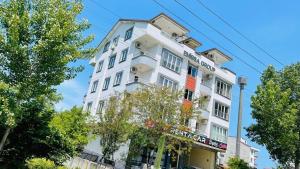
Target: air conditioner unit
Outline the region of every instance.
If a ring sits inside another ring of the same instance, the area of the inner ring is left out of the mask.
[[[206,74],[205,78],[206,76],[206,79],[212,79],[213,77],[213,75],[211,74]]]
[[[138,49],[140,49],[142,44],[141,43],[137,41],[135,44],[135,47]]]
[[[172,37],[175,38],[177,38],[178,37],[177,33],[172,33]]]
[[[131,67],[130,72],[135,74],[136,72],[137,74],[137,68],[135,67]]]
[[[212,54],[208,54],[208,58],[214,61],[215,61],[215,56]]]

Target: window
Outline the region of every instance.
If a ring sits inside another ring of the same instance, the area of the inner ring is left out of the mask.
[[[110,81],[110,77],[106,77],[108,78],[105,78],[103,86],[103,89],[101,90],[107,90],[109,86]]]
[[[184,98],[187,100],[192,101],[193,97],[193,91],[191,91],[187,89],[185,89]]]
[[[214,113],[215,116],[221,118],[225,120],[228,120],[229,116],[229,107],[225,105],[218,102],[215,102],[215,106]]]
[[[94,81],[91,89],[91,93],[92,93],[96,92],[98,84],[98,80]]]
[[[115,54],[111,56],[110,56],[109,60],[108,69],[115,67],[114,66],[115,61],[116,57],[116,54]]]
[[[189,64],[188,67],[188,75],[192,75],[190,76],[195,77],[197,76],[197,70],[198,72],[197,67],[194,66]]]
[[[168,50],[167,49],[163,49],[162,52],[162,60],[161,64],[162,66],[174,71],[177,73],[180,73],[181,70],[182,58],[179,57],[174,54]]]
[[[113,41],[113,45],[116,46],[118,45],[119,36],[118,36],[114,38]]]
[[[159,79],[159,83],[160,85],[166,87],[170,87],[172,90],[176,90],[178,86],[178,83],[173,80],[170,79],[162,75],[160,75]]]
[[[92,102],[89,102],[87,105],[87,109],[86,110],[87,112],[91,112],[92,106]]]
[[[127,56],[128,52],[128,48],[124,49],[121,53],[120,61],[118,62],[122,62],[126,61]]]
[[[96,73],[103,71],[102,70],[103,65],[104,61],[103,60],[99,62],[98,65]]]
[[[103,49],[103,53],[106,53],[104,52],[108,51],[110,44],[110,42],[107,42],[104,47]]]
[[[117,86],[121,84],[122,76],[123,72],[118,72],[118,74],[117,72],[115,77],[113,86]]]
[[[102,115],[100,114],[102,114],[105,102],[102,100],[100,100],[98,104],[96,114]]]
[[[124,41],[125,41],[131,38],[132,36],[133,31],[133,27],[131,28],[126,31]]]
[[[220,79],[217,78],[216,80],[216,84],[215,91],[216,93],[221,95],[225,97],[230,99],[231,95],[231,90],[232,86],[229,84],[225,82]]]
[[[213,124],[212,126],[211,133],[211,139],[216,140],[221,142],[226,143],[227,141],[228,130],[226,128],[216,125]]]

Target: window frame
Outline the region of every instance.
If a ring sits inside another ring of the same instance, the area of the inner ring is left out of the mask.
[[[98,103],[97,107],[96,114],[100,115],[103,114],[103,110],[105,105],[105,100],[99,100]],[[101,103],[102,103],[101,112],[99,112],[100,104]]]
[[[123,75],[123,71],[120,71],[116,73],[114,80],[113,87],[118,86],[121,84]],[[119,83],[115,83],[117,82],[117,78],[119,74],[120,76],[120,78]]]
[[[97,89],[99,81],[100,80],[97,80],[93,81],[93,83],[91,89],[91,93],[95,93]]]
[[[135,27],[130,27],[132,28],[127,29],[125,33],[124,40],[125,41],[129,40],[130,39],[131,39],[133,32],[133,28]],[[127,34],[130,30],[130,35],[131,36],[127,37]]]
[[[87,103],[86,112],[91,112],[93,103],[92,101],[91,101]]]
[[[215,123],[211,123],[210,138],[212,139],[223,143],[227,143],[228,133],[228,128],[217,124]],[[218,132],[217,134],[216,132],[216,136],[212,135],[215,133],[213,133],[214,127],[219,128],[215,131],[218,131]],[[218,137],[222,136],[223,138],[221,139]],[[224,136],[223,134],[224,132],[225,134]],[[221,131],[222,129],[222,132],[220,132],[219,131]],[[223,133],[221,134],[219,133]]]
[[[181,74],[183,60],[184,59],[179,56],[175,54],[169,50],[165,48],[162,49],[161,57],[161,61],[160,65],[165,68],[170,70],[178,74]]]
[[[103,68],[104,60],[102,60],[98,62],[98,66],[97,67],[96,73],[98,73],[101,72]],[[100,66],[101,66],[101,67]],[[99,68],[100,67],[100,68]]]
[[[178,81],[174,80],[171,78],[169,78],[169,77],[162,74],[158,74],[158,84],[163,87],[167,87],[171,87],[172,91],[176,90],[178,89],[178,85],[179,85]],[[165,80],[167,80],[167,86],[163,85],[165,84]],[[172,82],[171,86],[170,86],[170,82]]]
[[[117,54],[116,53],[114,54],[109,57],[108,68],[109,69],[113,68],[114,66]],[[111,59],[114,58],[113,62],[111,64]]]
[[[119,63],[124,62],[128,59],[127,58],[129,49],[128,47],[124,49],[121,51],[121,53]],[[123,55],[126,50],[126,54],[125,59],[124,59]]]
[[[224,120],[229,121],[230,106],[227,105],[219,101],[214,100],[216,101],[214,101],[213,114],[214,116]],[[216,110],[216,106],[218,103],[218,107]],[[224,108],[224,113],[223,111]],[[227,109],[227,113],[226,111]]]
[[[187,89],[185,89],[184,95],[184,99],[189,101],[193,101],[194,91]]]
[[[106,43],[105,44],[103,48],[103,52],[101,53],[104,53],[108,51],[110,46],[110,41],[109,41]]]
[[[108,89],[109,87],[111,77],[106,77],[104,80],[102,91],[104,91]],[[106,82],[107,82],[107,83],[106,84]]]
[[[112,42],[112,44],[116,47],[117,47],[119,40],[120,35],[119,35],[115,37],[114,38]]]
[[[231,97],[232,93],[232,84],[229,83],[225,81],[218,77],[216,77],[215,80],[215,93],[217,93],[217,94],[222,96],[230,100],[232,96]]]
[[[197,78],[198,72],[198,67],[195,66],[189,63],[188,62],[188,66],[187,75],[194,77],[192,78]],[[189,70],[191,68],[190,72],[189,74]]]

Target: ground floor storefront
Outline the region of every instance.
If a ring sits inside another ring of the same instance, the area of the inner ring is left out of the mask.
[[[226,152],[227,144],[216,141],[202,135],[197,135],[190,132],[174,130],[172,133],[174,135],[188,138],[192,140],[192,144],[188,151],[169,151],[166,147],[163,154],[161,162],[161,168],[165,169],[216,169],[217,152]],[[114,155],[114,160],[112,162],[116,169],[132,168],[137,169],[141,169],[154,168],[154,164],[157,153],[156,154],[157,150],[154,146],[153,148],[147,147],[140,147],[139,155],[138,155],[133,158],[129,158],[128,154],[130,153],[130,141],[119,149]],[[94,142],[90,143],[86,148],[85,154],[83,154],[79,157],[85,160],[79,164],[86,163],[86,160],[94,162],[92,165],[84,165],[87,166],[100,166],[97,164],[103,164],[107,162],[101,156],[100,138],[97,138]],[[80,159],[75,160],[80,162]],[[89,155],[89,153],[92,154],[94,155]],[[181,146],[185,146],[184,144]],[[85,168],[89,169],[89,167]]]

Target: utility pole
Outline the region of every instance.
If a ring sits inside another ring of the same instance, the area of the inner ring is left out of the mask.
[[[241,135],[242,119],[243,103],[243,93],[244,87],[247,83],[247,81],[245,77],[239,77],[238,79],[238,83],[240,87],[239,104],[238,119],[237,130],[236,147],[236,157],[239,158],[240,158],[240,147]]]

